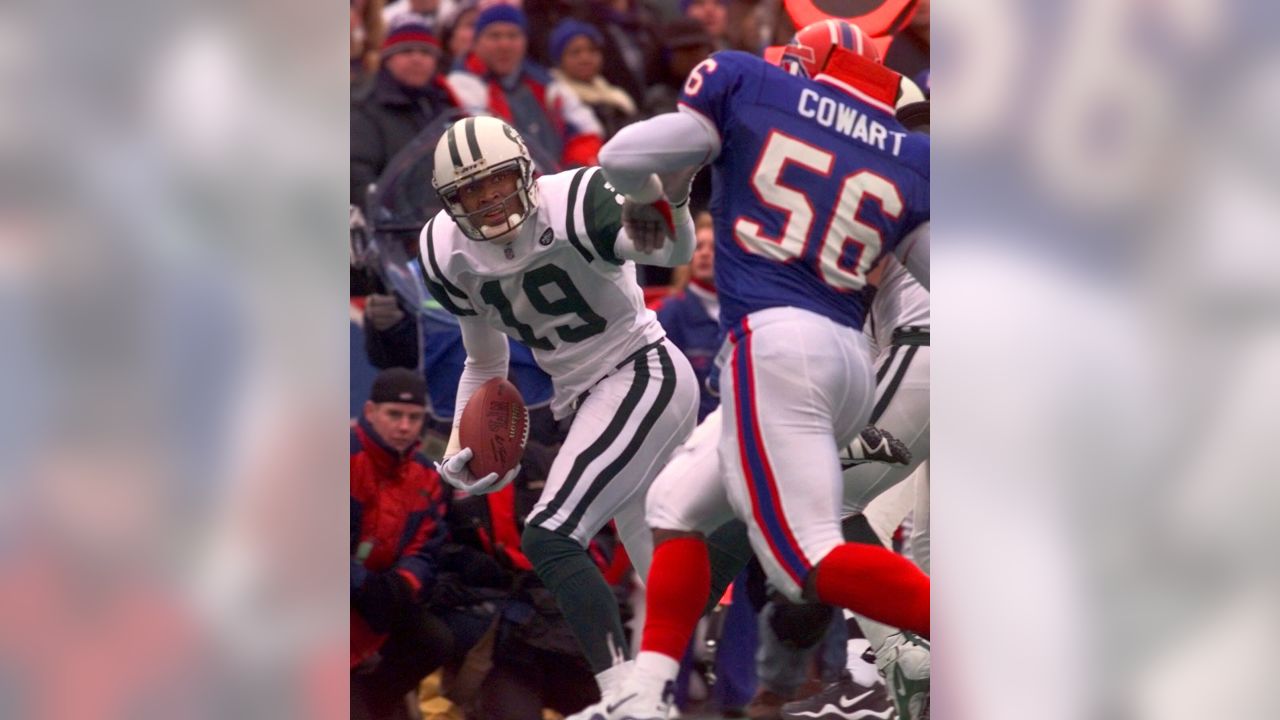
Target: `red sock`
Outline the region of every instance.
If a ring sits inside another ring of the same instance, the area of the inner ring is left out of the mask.
[[[683,655],[707,602],[710,589],[710,562],[704,539],[691,537],[683,537],[666,541],[656,547],[652,561],[646,591],[646,615],[640,650],[662,653],[678,661]]]
[[[857,543],[845,543],[831,551],[814,569],[817,574],[815,585],[818,597],[822,602],[842,607],[872,619],[928,637],[930,632],[930,578],[908,560],[883,547]]]

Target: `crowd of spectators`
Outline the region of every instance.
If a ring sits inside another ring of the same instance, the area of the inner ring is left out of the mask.
[[[548,411],[552,386],[527,349],[512,340],[510,376],[531,409],[530,439],[519,478],[503,492],[472,498],[443,485],[428,458],[439,458],[454,412],[454,397],[465,354],[458,329],[428,323],[366,269],[353,268],[353,399],[369,400],[352,408],[352,717],[416,717],[418,683],[434,670],[454,717],[539,720],[545,708],[567,714],[599,698],[595,683],[567,625],[518,547],[524,516],[538,497],[564,432]],[[795,30],[781,0],[398,0],[351,0],[351,204],[357,208],[396,154],[445,112],[492,113],[509,121],[564,169],[594,164],[599,147],[626,124],[675,109],[683,81],[692,68],[718,49],[757,52],[785,43]],[[644,272],[639,279],[665,330],[690,359],[701,382],[707,380],[721,337],[714,286],[710,173],[701,173],[692,191],[699,243],[691,264],[674,272]],[[747,609],[722,627],[745,647],[745,667],[721,666],[714,696],[722,713],[774,718],[783,693],[760,684],[749,660],[756,644],[755,617],[762,603],[735,591],[735,607]],[[928,86],[928,2],[922,2],[912,22],[883,44],[890,65]],[[592,555],[614,587],[625,619],[641,593],[622,549],[607,530],[592,543]],[[685,705],[698,699],[701,674],[697,672],[679,694]],[[711,383],[704,383],[700,418],[718,405]]]
[[[562,169],[594,164],[598,148],[624,125],[674,109],[681,84],[691,69],[717,49],[736,49],[756,53],[789,37],[795,28],[775,0],[533,0],[523,3],[492,0],[397,0],[384,6],[381,0],[351,0],[352,165],[350,202],[363,207],[366,192],[396,153],[448,108],[495,114],[519,128],[527,141],[558,160]],[[694,193],[695,207],[705,208],[709,200],[709,179],[702,179]]]

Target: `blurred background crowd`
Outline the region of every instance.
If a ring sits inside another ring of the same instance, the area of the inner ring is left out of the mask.
[[[300,0],[270,2],[22,0],[0,6],[0,183],[0,579],[0,716],[19,718],[346,718],[349,644],[341,489],[349,460],[342,409],[355,418],[374,378],[347,385],[365,352],[349,354],[348,239],[350,66],[339,54],[352,38],[350,13]],[[965,720],[1280,718],[1275,692],[1277,603],[1274,563],[1279,485],[1269,459],[1278,418],[1280,166],[1277,26],[1280,4],[1242,1],[966,0],[933,4],[934,54],[944,71],[933,94],[933,197],[941,240],[935,244],[936,346],[948,359],[933,370],[933,521],[935,710]]]
[[[520,477],[502,493],[472,498],[441,484],[431,468],[447,440],[465,353],[456,323],[415,283],[418,230],[440,207],[430,186],[432,152],[444,128],[465,114],[491,113],[521,130],[543,174],[593,164],[603,142],[631,122],[674,110],[686,74],[710,54],[726,48],[766,56],[822,14],[812,4],[764,0],[396,0],[351,1],[351,256],[352,570],[352,717],[427,717],[531,720],[575,711],[598,698],[595,682],[570,631],[518,547],[523,518],[536,501],[565,429],[548,412],[552,386],[527,349],[512,341],[510,376],[531,409],[532,430]],[[777,607],[756,568],[742,575],[690,645],[677,694],[681,711],[692,716],[778,719],[784,702],[813,694],[841,676],[848,650],[845,623],[824,607]],[[647,303],[704,382],[720,344],[708,173],[701,173],[692,192],[698,249],[687,267],[637,269]],[[873,36],[887,65],[929,89],[929,1],[897,0],[867,4],[859,24]],[[641,625],[645,593],[608,527],[590,546],[633,630]],[[415,398],[410,405],[378,402],[379,389],[395,379]],[[909,506],[914,482],[876,506]],[[699,419],[715,408],[719,399],[704,387]],[[902,550],[907,533],[884,539]],[[875,685],[875,667],[868,661],[865,682]],[[398,426],[386,414],[397,406],[402,412]]]

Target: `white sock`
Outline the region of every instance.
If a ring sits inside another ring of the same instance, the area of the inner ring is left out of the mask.
[[[624,678],[631,672],[635,664],[635,660],[626,660],[598,673],[595,676],[602,698],[611,698],[616,695],[616,691],[620,688]]]
[[[636,679],[643,684],[642,691],[655,693],[660,696],[667,681],[675,680],[679,671],[679,662],[675,659],[661,653],[650,651],[641,651],[635,660]]]
[[[871,687],[881,680],[875,664],[864,661],[862,655],[870,647],[870,643],[864,638],[852,638],[847,641],[847,668],[856,683],[864,687]]]

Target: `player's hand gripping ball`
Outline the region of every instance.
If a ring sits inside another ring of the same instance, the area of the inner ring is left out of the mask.
[[[444,463],[449,475],[458,476],[460,469],[472,477],[462,479],[463,489],[474,494],[495,491],[504,487],[518,474],[521,459],[528,439],[529,415],[518,389],[505,379],[495,378],[488,381],[475,391],[465,406],[459,427],[459,440],[464,450]],[[457,467],[464,461],[466,467]]]

